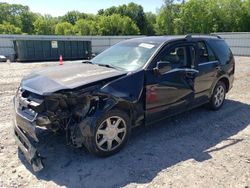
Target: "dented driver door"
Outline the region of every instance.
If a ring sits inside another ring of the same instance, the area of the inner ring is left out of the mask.
[[[194,100],[194,96],[195,92],[194,89],[195,81],[198,71],[194,68],[196,68],[194,58],[195,60],[195,47],[189,44],[183,45],[183,42],[182,45],[175,45],[161,52],[156,60],[158,62],[160,61],[169,63],[170,67],[165,73],[159,74],[156,69],[146,70],[146,84],[145,88],[146,92],[146,122],[153,122],[184,111],[191,105]]]

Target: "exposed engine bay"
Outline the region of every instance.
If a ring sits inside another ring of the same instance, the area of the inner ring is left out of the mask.
[[[53,132],[65,131],[67,143],[71,143],[77,147],[81,147],[83,143],[76,142],[78,136],[74,134],[77,131],[74,131],[76,127],[74,125],[78,124],[87,116],[91,116],[95,111],[100,100],[105,100],[104,97],[92,95],[94,91],[101,86],[93,86],[91,87],[72,92],[62,92],[54,93],[49,96],[41,96],[33,93],[26,90],[21,89],[19,90],[20,98],[27,103],[27,108],[33,110],[37,115],[35,119],[35,124],[40,127],[45,128]]]
[[[37,134],[39,128],[48,130],[55,133],[62,132],[65,136],[66,143],[78,148],[84,146],[89,149],[88,139],[94,135],[95,125],[98,118],[113,108],[119,108],[131,115],[130,116],[134,126],[141,124],[144,118],[143,102],[141,102],[143,89],[143,75],[141,71],[136,74],[123,76],[123,80],[118,78],[122,76],[117,76],[96,82],[95,84],[85,85],[72,89],[64,89],[46,94],[42,95],[37,92],[32,92],[21,85],[14,98],[15,117],[15,133],[17,140],[19,146],[24,147],[22,150],[27,159],[32,165],[34,171],[39,171],[43,168],[42,159],[43,155],[40,154],[29,138],[39,142]],[[128,90],[125,84],[132,79],[137,82],[137,86],[140,85],[137,89]]]

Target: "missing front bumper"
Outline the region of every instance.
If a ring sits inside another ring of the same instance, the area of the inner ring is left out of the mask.
[[[34,171],[37,172],[43,169],[42,157],[41,156],[37,150],[35,146],[33,146],[31,142],[29,140],[27,136],[26,137],[24,133],[15,123],[14,127],[14,131],[16,142],[18,146],[24,155],[27,161],[31,164]]]

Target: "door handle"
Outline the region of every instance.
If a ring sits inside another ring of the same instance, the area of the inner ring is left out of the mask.
[[[197,75],[199,74],[199,71],[195,69],[186,69],[185,72],[185,77],[188,79],[194,79],[196,76]]]
[[[222,68],[218,65],[217,67],[216,65],[216,69],[220,71],[221,69]]]
[[[221,70],[221,67],[219,62],[217,61],[216,60],[215,67],[217,70]]]
[[[186,72],[185,75],[185,77],[190,79],[194,78],[194,77],[196,73],[194,72]]]

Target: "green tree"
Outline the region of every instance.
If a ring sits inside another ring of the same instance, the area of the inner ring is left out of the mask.
[[[140,30],[139,29],[133,21],[128,17],[119,15],[120,14],[114,14],[110,16],[100,16],[98,21],[99,33],[101,35],[136,35],[140,34]]]
[[[77,21],[74,27],[74,32],[78,35],[96,35],[98,34],[98,30],[97,26],[96,21],[84,19],[81,19]]]
[[[74,34],[74,30],[73,25],[67,22],[60,22],[62,23],[58,23],[55,28],[55,34],[58,35],[72,35]]]
[[[250,0],[246,0],[245,2],[244,0],[241,6],[242,8],[242,13],[243,11],[242,15],[241,24],[241,29],[242,27],[241,31],[250,31]]]
[[[176,35],[180,34],[184,34],[184,28],[185,30],[183,20],[180,18],[174,18],[173,22],[174,34],[178,34]]]
[[[71,11],[69,12],[63,16],[61,18],[63,22],[67,22],[73,24],[71,25],[75,25],[75,24],[77,21],[78,20],[81,18],[82,14],[80,12],[76,11]]]
[[[107,16],[109,16],[113,14],[118,14],[118,7],[113,6],[109,8],[108,8],[104,10],[105,9],[102,9],[98,11],[98,15]],[[123,6],[125,6],[124,4]]]
[[[105,10],[102,9],[98,11],[98,13],[99,15],[110,16],[114,14],[119,14],[122,16],[126,16],[130,18],[134,21],[142,34],[146,34],[147,31],[146,26],[146,17],[142,6],[136,4],[132,2],[127,5],[122,5],[117,7],[113,6]]]
[[[7,22],[2,23],[4,24],[0,24],[0,33],[3,34],[20,34],[22,33],[20,28],[16,27],[13,25]]]
[[[30,12],[25,12],[21,14],[20,17],[22,23],[21,28],[22,32],[25,33],[30,34],[34,34],[35,32],[34,24],[33,24],[38,17],[38,15],[34,13]]]
[[[159,12],[156,18],[155,31],[157,35],[165,35],[167,33],[166,28],[166,24],[167,20],[165,19],[166,15],[166,13],[164,9],[162,7],[159,11]]]
[[[3,23],[4,21],[21,28],[21,24],[20,14],[24,13],[29,11],[29,8],[26,6],[24,6],[16,4],[0,3],[0,12],[1,10],[0,22]]]
[[[145,20],[146,18],[145,26],[146,24],[145,28],[144,33],[145,34],[150,36],[155,35],[155,31],[154,27],[155,29],[156,19],[156,15],[150,12],[146,12],[148,13],[145,13]]]
[[[55,34],[55,25],[57,24],[57,20],[49,15],[44,15],[46,16],[41,16],[37,19],[36,20],[34,23],[34,29],[36,34],[45,35],[51,35]]]
[[[140,31],[142,34],[146,34],[146,20],[144,11],[142,6],[136,4],[132,2],[128,4],[125,10],[125,13],[120,15],[122,15],[127,16],[133,20],[136,24],[140,30]]]
[[[207,5],[208,1],[209,0],[190,0],[184,5],[183,9],[183,13],[182,17],[185,27],[185,32],[190,33],[209,33],[210,31],[210,23],[211,21],[208,16],[206,3]]]
[[[173,29],[174,31],[173,27],[174,13],[175,13],[173,9],[173,8],[175,5],[173,4],[173,0],[166,0],[164,1],[165,5],[164,10],[165,18],[166,30],[166,34],[170,34],[173,33]]]
[[[34,22],[36,18],[36,14],[30,11],[28,6],[25,6],[16,4],[0,3],[0,13],[1,11],[0,18],[0,23],[7,22],[16,27],[21,28],[22,32],[25,33],[31,34],[34,33],[34,29],[33,22]]]
[[[175,1],[171,0],[164,0],[165,4],[163,5],[159,11],[158,15],[157,15],[155,27],[156,34],[161,35],[166,35],[174,34],[175,29],[174,26],[174,20],[181,17],[181,11],[182,5],[180,4],[176,4],[172,3]],[[183,26],[178,26],[181,27]],[[179,23],[181,23],[180,21]]]
[[[242,10],[242,1],[240,0],[218,0],[218,2],[217,2],[221,8],[220,11],[220,17],[222,21],[222,25],[219,27],[225,32],[229,31],[231,32],[242,31],[242,20],[244,13]],[[250,11],[248,8],[248,12]]]
[[[102,9],[98,11],[98,15],[82,13],[77,11],[71,11],[60,17],[54,17],[47,15],[43,16],[30,11],[29,7],[17,4],[0,3],[0,33],[20,33],[33,34],[50,35],[55,34],[70,35],[74,34],[81,35],[131,35],[135,34],[156,35],[198,33],[250,31],[250,0],[191,0],[187,1],[181,0],[164,0],[163,5],[156,14],[150,13],[145,13],[142,6],[134,3],[125,4],[117,7],[113,6],[107,9]]]
[[[242,21],[243,16],[242,1],[240,0],[190,0],[184,5],[182,19],[184,23],[186,32],[197,33],[223,32],[241,31],[243,26]]]

